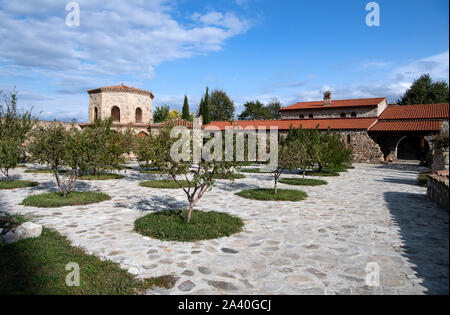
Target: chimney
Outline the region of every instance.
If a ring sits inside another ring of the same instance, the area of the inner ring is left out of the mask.
[[[330,91],[326,91],[324,94],[324,105],[327,106],[327,105],[331,105],[332,101],[331,97],[331,93]]]

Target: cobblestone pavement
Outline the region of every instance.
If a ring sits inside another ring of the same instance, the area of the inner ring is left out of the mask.
[[[154,211],[187,207],[183,191],[140,188],[139,181],[158,177],[131,171],[122,172],[127,178],[111,181],[79,182],[77,189],[102,191],[112,196],[112,200],[100,204],[52,209],[40,209],[18,205],[27,195],[40,193],[55,189],[54,181],[50,174],[24,174],[22,169],[15,172],[17,178],[37,180],[42,183],[39,187],[0,192],[0,210],[29,215],[36,222],[57,230],[68,238],[72,243],[99,257],[117,262],[140,278],[172,274],[180,278],[173,290],[156,289],[148,294],[440,294],[449,292],[449,218],[448,214],[426,198],[426,189],[416,185],[416,177],[420,169],[405,165],[388,166],[357,164],[355,169],[334,178],[326,178],[328,185],[302,188],[310,195],[304,202],[263,202],[247,200],[235,195],[240,190],[257,187],[272,187],[271,174],[246,174],[247,178],[232,184],[223,180],[199,202],[197,209],[221,211],[240,216],[245,222],[244,232],[228,238],[192,243],[164,242],[144,237],[133,231],[134,220]],[[377,263],[380,269],[380,287],[371,287],[366,285],[368,263]],[[284,188],[301,189],[294,186],[280,185]]]

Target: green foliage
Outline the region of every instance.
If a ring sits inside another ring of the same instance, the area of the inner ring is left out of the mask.
[[[72,206],[85,205],[90,204],[97,203],[111,199],[107,194],[95,192],[71,192],[65,197],[58,193],[53,192],[51,193],[46,193],[37,195],[33,195],[28,197],[23,200],[22,205],[35,207],[42,208],[55,208],[59,207]]]
[[[81,132],[72,125],[71,128],[67,128],[63,125],[55,121],[47,127],[39,127],[33,130],[32,137],[27,149],[30,154],[31,161],[40,164],[47,165],[54,173],[59,190],[64,197],[73,190],[75,183],[78,178],[81,169],[86,169],[89,161],[85,154],[85,144]],[[70,170],[65,174],[65,178],[61,178],[59,170],[64,167]]]
[[[107,168],[120,169],[120,163],[124,162],[122,155],[131,151],[133,146],[134,137],[129,128],[124,132],[116,132],[112,130],[112,120],[97,120],[94,124],[85,128],[81,134],[81,143],[84,160],[84,164],[81,170],[84,173],[91,173],[95,175],[101,170]]]
[[[239,120],[273,120],[281,118],[280,112],[281,104],[278,99],[274,99],[266,106],[259,101],[249,102],[244,104],[245,109],[238,117]]]
[[[225,91],[221,90],[214,90],[211,94],[210,102],[211,120],[214,121],[229,121],[233,120],[234,116],[235,107],[233,102],[228,96]]]
[[[190,184],[186,181],[180,181],[176,182],[171,180],[153,180],[151,181],[145,181],[140,183],[140,186],[149,188],[166,189],[180,189],[180,184],[184,187],[188,188]]]
[[[174,277],[168,276],[139,280],[115,263],[107,260],[103,261],[94,255],[87,255],[82,249],[72,246],[68,240],[57,232],[44,228],[42,234],[39,238],[30,238],[10,245],[0,246],[0,295],[121,295],[144,294],[147,290],[156,286],[170,288],[175,285]],[[68,272],[65,268],[69,262],[77,262],[81,269],[81,277],[80,286],[68,287],[65,282]],[[20,217],[15,217],[21,222],[25,220]]]
[[[36,182],[28,181],[10,180],[8,181],[0,181],[0,190],[5,189],[13,189],[30,187],[34,187],[40,185]]]
[[[143,235],[165,241],[191,242],[205,240],[215,239],[223,237],[228,237],[236,233],[241,232],[244,224],[240,218],[223,213],[215,212],[206,212],[194,210],[192,219],[189,224],[186,224],[186,219],[188,215],[188,211],[175,211],[164,211],[151,214],[139,219],[135,223],[135,230],[139,233]]]
[[[240,192],[235,195],[237,195],[244,198],[263,201],[292,201],[294,202],[301,201],[307,198],[307,194],[305,192],[298,190],[293,190],[279,189],[276,194],[273,189],[264,189],[257,189],[245,190]]]
[[[432,174],[428,172],[424,172],[419,174],[417,179],[418,183],[419,186],[424,187],[426,188],[428,185],[428,175]]]
[[[193,154],[193,150],[190,150],[190,157],[188,161],[174,161],[171,156],[170,148],[180,139],[170,138],[170,128],[164,128],[155,138],[155,156],[154,165],[182,188],[186,195],[189,203],[189,209],[187,219],[189,224],[194,205],[202,198],[204,194],[214,186],[215,182],[215,178],[219,177],[225,179],[232,179],[235,169],[239,165],[235,162],[228,162],[222,157],[221,161],[212,160],[208,161],[201,159],[199,163],[194,163]],[[182,175],[188,184],[188,188],[183,186],[183,182],[178,178]],[[191,149],[193,146],[193,136],[190,132],[190,139]],[[224,155],[225,150],[222,150]]]
[[[162,106],[156,106],[154,113],[153,120],[154,118],[154,123],[161,123],[167,121],[170,117],[170,108],[168,105],[164,105]]]
[[[429,74],[423,74],[420,78],[416,79],[412,85],[402,96],[397,102],[401,105],[420,104],[430,104],[449,103],[449,86],[447,82],[443,81],[436,81],[434,82]]]
[[[7,97],[1,90],[0,93],[0,156],[0,170],[8,182],[10,170],[16,168],[18,164],[25,154],[25,151],[23,145],[29,132],[37,121],[33,117],[32,119],[31,111],[20,113],[17,110],[17,93],[15,90]]]
[[[449,146],[449,132],[445,132],[447,133],[442,133],[436,136],[435,135],[434,141],[437,149],[448,148]]]
[[[182,119],[186,121],[190,121],[191,116],[190,113],[188,101],[188,97],[186,96],[185,95],[184,102],[182,112]]]
[[[206,125],[210,123],[211,121],[211,111],[210,104],[209,89],[207,86],[205,95],[202,99],[199,107],[198,114],[199,118],[201,115],[203,119],[203,124]]]

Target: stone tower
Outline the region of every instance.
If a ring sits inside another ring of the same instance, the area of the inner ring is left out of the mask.
[[[93,90],[89,90],[89,122],[90,124],[94,122],[98,119],[106,119],[111,117],[114,123],[123,125],[132,124],[140,124],[144,125],[153,123],[152,101],[154,96],[151,92],[131,87],[126,86],[123,84],[118,86],[103,87]]]

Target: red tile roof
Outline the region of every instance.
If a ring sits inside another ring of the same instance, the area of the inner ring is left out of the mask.
[[[153,100],[154,96],[152,92],[136,88],[127,86],[123,84],[121,85],[114,86],[102,87],[97,89],[91,90],[88,91],[89,94],[96,94],[104,92],[124,92],[137,94],[141,95],[150,96]]]
[[[358,99],[336,100],[332,100],[331,105],[324,105],[324,101],[308,102],[302,102],[286,107],[282,108],[281,111],[297,110],[306,109],[325,109],[332,108],[355,107],[359,107],[376,106],[382,102],[386,100],[386,98],[369,98],[365,99]]]
[[[426,104],[424,105],[398,105],[388,106],[386,110],[383,112],[379,118],[381,120],[404,119],[449,119],[449,104]]]
[[[298,129],[301,125],[305,129],[313,129],[317,126],[322,130],[330,129],[335,130],[366,130],[376,122],[376,118],[339,118],[337,119],[316,119],[294,120],[272,120],[250,121],[234,121],[233,126],[242,128],[253,127],[256,129],[259,127],[265,127],[266,129],[270,129],[270,127],[278,127],[278,130],[289,130],[291,126]],[[204,128],[215,126],[221,130],[225,130],[225,128],[233,125],[229,122],[225,122],[212,122],[208,125],[205,125]]]
[[[440,121],[432,120],[417,120],[407,121],[396,120],[392,121],[378,121],[374,126],[370,128],[370,131],[387,132],[399,132],[420,131],[441,131],[441,126]]]

